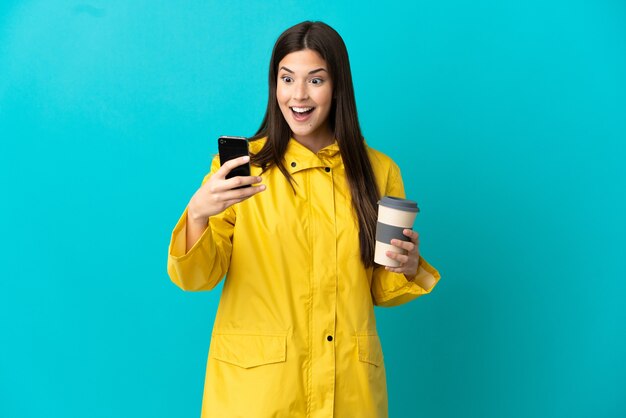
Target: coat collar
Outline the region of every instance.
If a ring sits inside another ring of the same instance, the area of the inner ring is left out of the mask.
[[[332,169],[339,167],[342,163],[341,155],[339,151],[339,147],[337,141],[315,153],[304,146],[293,138],[290,138],[284,157],[285,166],[288,170],[292,174],[305,169],[314,168],[324,168],[328,167]]]

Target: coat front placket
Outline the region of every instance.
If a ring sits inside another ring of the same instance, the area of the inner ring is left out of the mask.
[[[336,366],[335,359],[337,294],[338,264],[336,247],[337,233],[333,167],[340,159],[336,145],[319,152],[301,157],[292,171],[297,182],[303,181],[303,189],[298,192],[304,192],[308,203],[311,253],[309,328],[310,363],[306,371],[308,375],[307,415],[313,418],[334,417],[335,380]]]

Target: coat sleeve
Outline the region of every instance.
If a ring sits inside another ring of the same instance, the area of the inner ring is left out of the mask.
[[[371,288],[373,299],[375,305],[387,307],[400,305],[408,302],[424,294],[430,293],[440,278],[440,273],[422,257],[420,257],[417,274],[412,280],[408,280],[403,274],[386,271],[384,266],[374,265]],[[399,167],[392,161],[386,181],[383,195],[405,198],[405,193]]]
[[[167,268],[170,278],[177,286],[186,291],[211,290],[219,283],[226,273],[229,267],[232,248],[232,239],[236,216],[233,205],[220,214],[210,217],[208,226],[195,244],[186,253],[186,237],[187,207],[178,221],[172,233],[168,254],[168,263]],[[214,157],[212,164],[211,171],[204,179],[202,183],[203,185],[219,167],[219,157]]]

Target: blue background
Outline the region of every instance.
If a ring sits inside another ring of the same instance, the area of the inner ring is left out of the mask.
[[[282,30],[305,19],[324,20],[342,33],[350,54],[361,124],[369,144],[392,156],[402,168],[408,195],[418,200],[423,211],[416,222],[423,255],[442,272],[443,279],[432,294],[399,308],[376,310],[387,366],[391,417],[626,417],[625,199],[626,85],[626,4],[622,1],[399,1],[388,3],[317,1],[230,2],[206,1],[113,1],[3,1],[0,6],[0,166],[2,239],[0,293],[0,417],[198,417],[210,334],[220,292],[186,293],[173,286],[166,273],[166,253],[172,227],[208,169],[218,134],[251,135],[256,131],[265,110],[267,68],[273,43]]]

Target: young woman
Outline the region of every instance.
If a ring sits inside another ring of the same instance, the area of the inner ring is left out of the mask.
[[[410,241],[394,241],[390,243],[407,251],[406,255],[387,253],[401,263],[397,269],[373,264],[378,199],[384,195],[405,197],[399,168],[389,157],[366,146],[359,125],[347,52],[341,36],[327,25],[319,22],[304,22],[286,30],[274,45],[269,72],[269,98],[265,117],[257,134],[251,140],[252,176],[225,179],[227,172],[247,161],[245,156],[220,166],[218,157],[175,227],[169,248],[168,271],[172,281],[185,291],[211,290],[226,275],[210,345],[201,417],[387,417],[387,396],[383,356],[376,328],[373,305],[395,306],[430,292],[440,277],[438,272],[419,256],[417,232],[404,230]]]

